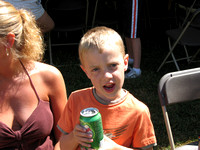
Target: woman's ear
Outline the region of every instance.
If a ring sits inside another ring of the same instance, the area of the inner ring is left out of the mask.
[[[7,39],[7,46],[6,44],[7,48],[12,48],[14,44],[15,40],[15,34],[13,33],[8,33],[6,37]]]

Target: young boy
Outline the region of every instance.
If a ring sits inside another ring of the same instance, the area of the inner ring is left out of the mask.
[[[153,126],[150,117],[149,110],[145,104],[138,100],[131,94],[123,88],[124,78],[124,73],[127,69],[128,65],[128,55],[125,55],[124,46],[123,42],[119,34],[112,29],[105,27],[97,27],[88,31],[81,39],[79,47],[79,56],[82,70],[86,73],[87,77],[91,80],[93,87],[82,89],[71,93],[64,111],[58,123],[58,127],[63,133],[63,134],[59,142],[56,146],[56,148],[66,149],[80,149],[80,145],[90,147],[91,140],[92,135],[79,125],[79,121],[80,111],[89,107],[94,107],[98,109],[101,114],[105,138],[102,149],[114,149],[112,150],[121,149],[132,149],[136,148],[143,149],[153,149],[153,147],[156,143],[156,139]]]

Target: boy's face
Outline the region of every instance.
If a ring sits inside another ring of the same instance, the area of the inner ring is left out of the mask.
[[[112,101],[122,97],[122,88],[124,81],[124,73],[127,69],[128,65],[128,55],[123,56],[119,49],[114,49],[104,48],[102,53],[99,53],[98,50],[95,50],[87,52],[83,57],[83,63],[84,63],[81,67],[91,81],[93,85],[96,89],[96,92],[99,97],[107,101]]]

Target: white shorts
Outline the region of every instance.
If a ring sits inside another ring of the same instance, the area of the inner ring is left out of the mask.
[[[12,4],[15,8],[20,9],[22,8],[27,10],[31,12],[33,12],[31,13],[35,16],[36,20],[41,17],[44,13],[45,11],[41,3],[41,0],[4,0]]]

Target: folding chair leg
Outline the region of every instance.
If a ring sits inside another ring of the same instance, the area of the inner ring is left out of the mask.
[[[86,11],[86,19],[85,24],[86,28],[85,26],[85,33],[87,31],[88,27],[88,21],[89,7],[89,0],[87,0]]]
[[[166,110],[166,107],[164,106],[162,106],[162,109],[165,123],[166,127],[169,140],[170,146],[171,146],[171,150],[175,150],[175,147],[173,138],[171,128],[169,121],[168,114]]]
[[[94,12],[93,17],[92,23],[92,27],[94,27],[95,22],[96,18],[96,14],[98,5],[98,0],[96,0]]]
[[[177,62],[173,53],[171,53],[173,61],[174,62],[177,69],[179,72],[180,69]]]
[[[169,52],[167,55],[157,70],[158,73],[159,71],[165,63],[170,54]]]
[[[180,69],[174,55],[172,51],[171,42],[169,38],[168,37],[169,48],[171,52],[171,54],[173,61],[174,62],[177,69],[179,72]]]
[[[181,70],[180,69],[173,54],[174,53],[172,53],[174,49],[178,42],[174,43],[173,47],[171,47],[171,45],[170,38],[168,37],[169,51],[167,55],[157,70],[157,73],[159,71],[166,62],[171,53],[173,60],[174,64],[175,63],[177,70]]]
[[[50,65],[53,65],[52,53],[51,44],[51,36],[49,31],[48,35],[48,39],[49,53]]]
[[[186,46],[185,45],[183,46],[186,54],[187,60],[188,63],[190,60]]]
[[[170,54],[170,53],[169,51],[167,55],[157,70],[158,73],[159,71],[166,62],[166,61],[168,58]]]
[[[198,50],[192,57],[189,62],[189,64],[194,60],[199,53],[200,51],[200,49],[198,49]]]

